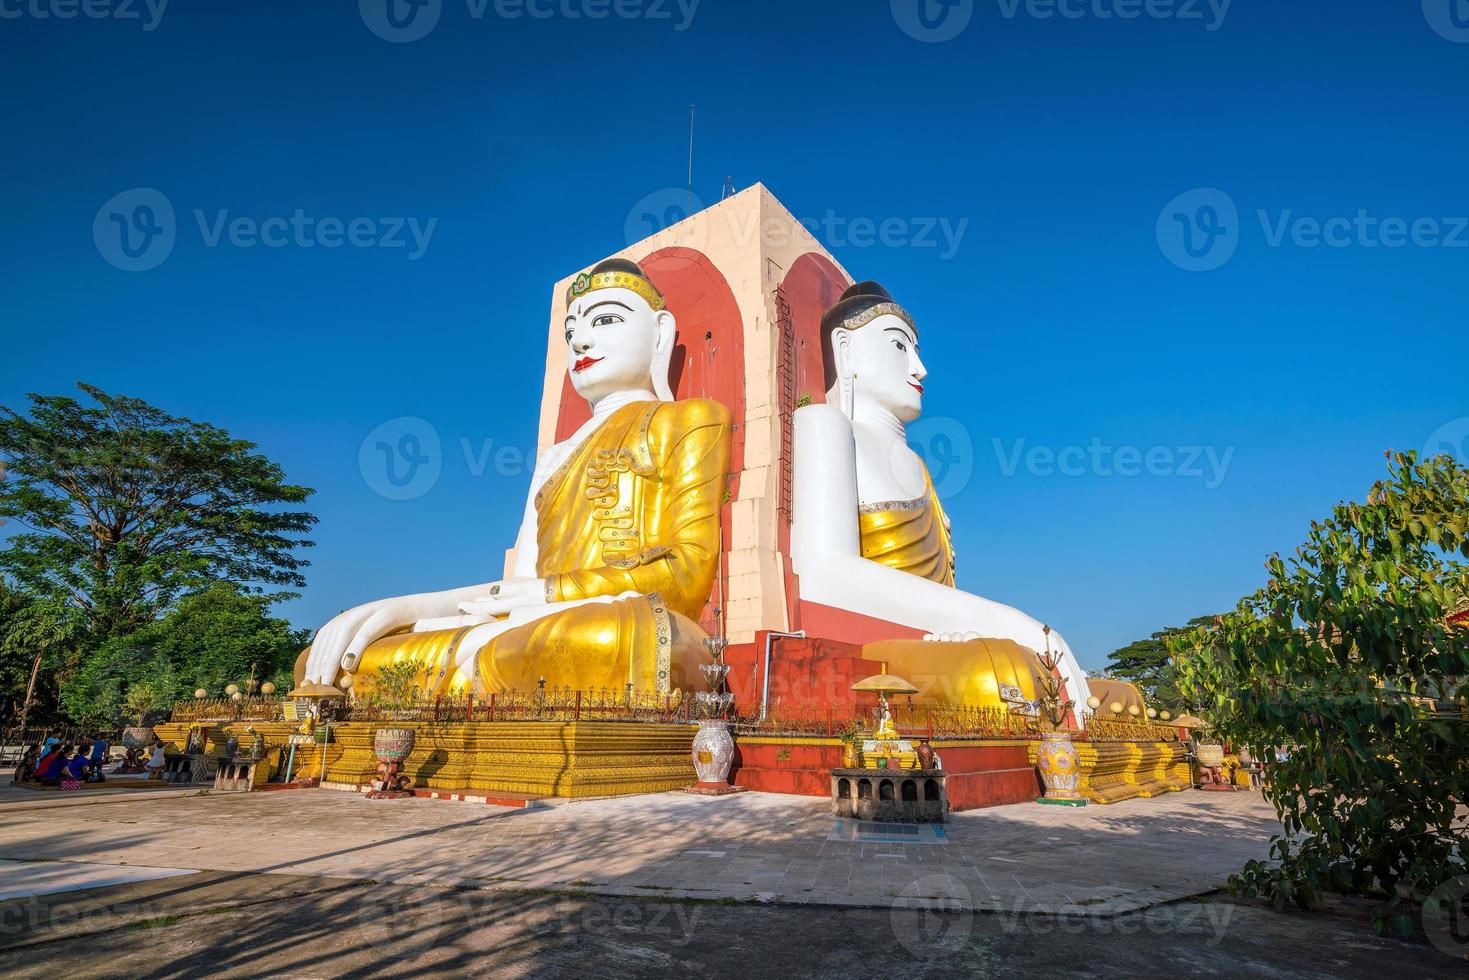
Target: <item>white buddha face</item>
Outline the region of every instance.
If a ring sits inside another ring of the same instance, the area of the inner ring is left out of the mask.
[[[654,365],[673,342],[674,318],[668,311],[654,311],[646,300],[631,290],[616,287],[596,290],[572,300],[565,323],[568,370],[574,389],[592,404],[615,392],[631,390],[655,391],[652,375]]]
[[[887,411],[905,423],[918,419],[922,409],[923,380],[927,373],[919,355],[916,331],[900,317],[888,313],[855,330],[838,330],[834,332],[833,341],[842,372],[855,379],[855,399],[859,405],[864,402]]]

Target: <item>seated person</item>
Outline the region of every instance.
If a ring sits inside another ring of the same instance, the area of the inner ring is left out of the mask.
[[[1085,675],[1064,639],[1021,611],[957,588],[951,527],[923,459],[908,445],[906,427],[921,416],[927,369],[919,355],[919,333],[914,320],[878,283],[864,282],[851,286],[821,320],[821,336],[826,392],[825,403],[802,406],[794,414],[792,552],[802,600],[921,631],[933,642],[885,640],[888,669],[918,685],[922,702],[987,703],[996,698],[998,686],[985,641],[1006,640],[1037,654],[1050,647],[1060,655],[1068,700],[1078,705],[1086,701]]]
[[[417,665],[419,688],[428,695],[535,690],[542,678],[550,688],[633,690],[661,694],[704,685],[699,668],[711,659],[698,620],[712,591],[721,552],[720,511],[729,481],[732,415],[724,405],[701,397],[674,402],[668,380],[676,323],[661,294],[635,263],[610,259],[577,278],[568,294],[564,332],[567,370],[576,393],[591,403],[592,417],[569,438],[549,448],[537,459],[516,544],[513,575],[499,582],[374,602],[342,613],[321,629],[297,666],[297,696],[340,696],[339,682],[350,676],[354,694],[369,694],[380,669],[405,662]]]
[[[75,791],[81,788],[86,779],[89,766],[89,760],[85,745],[75,753],[73,757],[67,760],[58,780],[58,786],[63,791]]]
[[[61,747],[53,753],[45,760],[44,765],[38,768],[38,778],[42,785],[51,786],[57,785],[64,771],[66,765],[73,753],[74,746],[68,744]]]
[[[26,748],[17,764],[13,774],[12,783],[17,784],[27,782],[33,778],[37,764],[39,760],[40,748],[39,744],[33,743]]]

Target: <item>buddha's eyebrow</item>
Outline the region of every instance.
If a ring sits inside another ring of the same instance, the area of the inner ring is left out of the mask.
[[[594,310],[602,306],[611,305],[621,307],[629,312],[633,312],[631,307],[618,301],[612,300],[605,300],[587,308],[582,315],[589,315]]]
[[[916,338],[909,334],[909,332],[901,328],[895,327],[884,328],[884,332],[897,332],[911,343],[916,346],[917,344]]]

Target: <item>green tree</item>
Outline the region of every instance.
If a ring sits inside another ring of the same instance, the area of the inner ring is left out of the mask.
[[[64,687],[63,695],[69,714],[78,719],[118,720],[129,706],[137,708],[132,692],[143,686],[151,695],[153,708],[191,698],[195,689],[202,687],[218,697],[229,683],[243,684],[253,672],[259,682],[288,677],[299,653],[310,640],[309,632],[295,631],[287,621],[269,614],[270,598],[243,592],[230,584],[219,583],[182,598],[167,615],[126,636],[109,639],[88,660],[75,679]]]
[[[215,580],[295,588],[305,583],[299,571],[307,563],[295,553],[312,543],[304,537],[317,519],[305,512],[286,508],[304,502],[313,491],[285,482],[282,469],[247,443],[214,426],[175,417],[139,399],[113,395],[85,384],[79,386],[93,404],[69,397],[31,394],[28,416],[0,408],[0,456],[7,465],[9,479],[0,484],[0,518],[10,518],[23,528],[0,554],[0,571],[27,593],[81,610],[88,632],[101,641],[128,634],[150,623],[180,596]]]
[[[1194,617],[1183,627],[1170,627],[1153,633],[1150,637],[1136,641],[1109,654],[1108,674],[1131,682],[1136,685],[1150,703],[1159,708],[1165,708],[1178,715],[1190,709],[1177,687],[1176,666],[1166,644],[1170,638],[1210,625],[1216,620],[1215,616]]]
[[[7,725],[18,722],[23,714],[30,725],[49,723],[59,717],[59,685],[78,669],[83,653],[80,618],[64,606],[35,598],[12,588],[0,580],[0,703],[0,721]],[[33,697],[27,711],[25,701],[28,689]],[[31,685],[33,672],[35,679],[33,691]]]
[[[1401,904],[1462,873],[1469,864],[1469,838],[1462,812],[1469,800],[1469,682],[1469,630],[1447,620],[1458,600],[1469,592],[1469,570],[1459,557],[1469,557],[1469,472],[1444,455],[1421,464],[1414,453],[1389,454],[1388,478],[1375,484],[1364,503],[1339,504],[1327,520],[1313,523],[1308,538],[1289,560],[1275,555],[1266,561],[1269,582],[1214,624],[1168,640],[1179,659],[1183,692],[1198,699],[1218,735],[1251,748],[1273,765],[1272,785],[1265,791],[1280,815],[1285,833],[1273,839],[1270,862],[1251,861],[1230,883],[1237,892],[1310,906],[1324,890],[1379,893],[1388,899],[1378,911],[1377,928],[1412,929]]]

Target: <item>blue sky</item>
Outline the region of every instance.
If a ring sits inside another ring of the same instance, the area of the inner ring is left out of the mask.
[[[1363,492],[1382,471],[1382,450],[1469,440],[1469,11],[1447,3],[1069,0],[1065,8],[1009,0],[916,8],[916,2],[440,1],[435,25],[423,38],[398,44],[375,3],[91,1],[103,16],[62,19],[67,0],[0,0],[0,404],[20,406],[27,391],[61,392],[80,379],[210,421],[257,442],[304,485],[321,517],[305,596],[284,609],[298,625],[316,625],[349,604],[388,595],[496,578],[529,474],[512,455],[532,448],[551,283],[627,243],[627,227],[639,201],[683,185],[690,102],[699,104],[695,192],[717,201],[726,175],[740,188],[761,180],[798,216],[842,223],[827,244],[857,276],[881,279],[918,318],[930,372],[926,412],[934,421],[916,434],[929,452],[947,435],[958,459],[942,489],[956,526],[961,587],[1016,605],[1062,629],[1087,667],[1133,637],[1221,609],[1261,583],[1261,562],[1271,550],[1291,551],[1311,519]],[[359,468],[358,449],[376,425],[412,415],[429,421],[442,443],[442,471],[431,491],[407,502],[385,499]],[[107,239],[109,213],[131,214],[138,198],[113,196],[148,187],[175,211],[167,257],[145,272]],[[220,218],[356,220],[358,246],[288,233],[282,248],[221,232]],[[886,244],[866,244],[848,223],[865,218],[904,230]],[[511,465],[475,464],[488,447],[512,447]],[[964,230],[950,246],[929,225]]]

